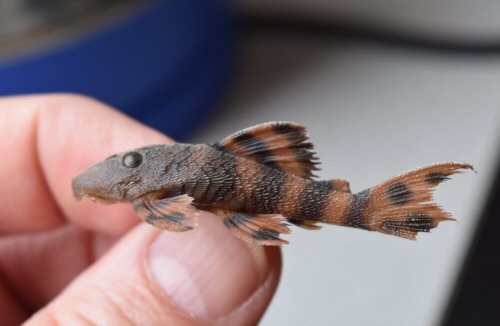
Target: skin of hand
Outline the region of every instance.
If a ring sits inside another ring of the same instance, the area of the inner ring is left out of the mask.
[[[2,134],[0,170],[0,288],[0,325],[17,325],[24,322],[28,325],[89,325],[252,325],[258,322],[269,304],[278,284],[281,267],[280,249],[251,246],[233,236],[218,218],[208,213],[203,213],[199,220],[199,226],[192,231],[180,233],[164,232],[141,222],[129,204],[102,206],[88,201],[76,202],[71,193],[71,180],[80,171],[111,154],[150,144],[173,142],[161,134],[92,99],[74,95],[45,95],[41,96],[8,97],[0,99],[0,130]]]

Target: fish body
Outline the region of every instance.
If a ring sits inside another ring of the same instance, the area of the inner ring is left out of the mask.
[[[75,177],[72,185],[75,198],[88,197],[102,203],[131,202],[139,216],[146,222],[163,229],[177,232],[190,230],[196,226],[200,210],[206,210],[220,216],[226,226],[237,236],[250,242],[262,245],[281,245],[287,243],[279,234],[290,233],[289,223],[308,229],[319,229],[318,223],[335,224],[382,232],[415,240],[417,232],[428,231],[437,226],[439,222],[453,218],[436,204],[432,203],[432,190],[441,182],[460,170],[473,167],[468,164],[450,162],[432,165],[403,174],[357,194],[352,194],[348,182],[342,179],[319,181],[313,179],[318,162],[303,126],[288,122],[271,122],[244,129],[215,144],[166,144],[147,146],[111,156]]]

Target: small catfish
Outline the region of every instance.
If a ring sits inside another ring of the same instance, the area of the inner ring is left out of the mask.
[[[450,162],[431,165],[402,174],[356,194],[351,193],[348,181],[341,179],[322,181],[313,180],[313,171],[318,169],[318,162],[304,127],[298,124],[289,122],[271,122],[244,129],[214,144],[164,144],[148,146],[112,156],[93,166],[74,178],[72,185],[75,198],[79,201],[84,196],[101,203],[131,202],[138,215],[146,222],[158,228],[176,232],[188,231],[196,227],[200,210],[210,211],[221,218],[226,226],[239,238],[258,245],[281,245],[289,243],[279,235],[290,233],[290,223],[311,230],[319,229],[318,223],[326,223],[375,231],[415,240],[418,232],[428,232],[441,222],[454,219],[431,200],[434,187],[462,169],[474,169],[470,164]]]

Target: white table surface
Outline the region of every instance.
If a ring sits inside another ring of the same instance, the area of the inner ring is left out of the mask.
[[[277,293],[261,325],[435,325],[439,323],[476,224],[497,163],[500,119],[500,59],[457,56],[406,50],[366,43],[316,41],[279,35],[261,36],[246,39],[241,49],[241,62],[229,96],[206,126],[190,141],[197,142],[214,142],[232,132],[257,123],[274,120],[291,120],[307,126],[322,163],[321,179],[340,177],[350,179],[352,191],[360,191],[396,174],[430,163],[444,161],[461,161],[473,163],[479,172],[462,174],[441,185],[436,195],[437,201],[455,216],[459,222],[443,223],[430,234],[419,235],[419,241],[411,241],[366,231],[325,225],[321,231],[308,231],[295,228],[289,239],[292,243],[283,249],[284,263],[282,279]]]

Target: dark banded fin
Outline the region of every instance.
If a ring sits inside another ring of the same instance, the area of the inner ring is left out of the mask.
[[[225,138],[214,145],[236,155],[252,159],[260,163],[268,165],[305,178],[311,178],[313,175],[312,171],[317,170],[319,162],[313,151],[313,145],[307,141],[308,137],[305,127],[296,123],[288,122],[268,122],[244,129]]]
[[[348,193],[351,193],[349,181],[348,181],[344,179],[331,179],[333,180],[328,180],[320,181],[318,182],[326,186],[331,190],[336,191]]]
[[[318,230],[322,228],[322,227],[316,224],[319,222],[315,221],[305,220],[293,219],[289,219],[288,222],[302,228],[309,230]]]
[[[433,202],[433,192],[438,184],[448,179],[452,175],[464,169],[474,169],[470,164],[450,162],[436,164],[417,169],[392,178],[370,189],[368,197],[363,201],[363,207],[359,212],[362,216],[358,217],[365,222],[363,226],[369,229],[410,239],[416,239],[418,232],[427,232],[436,227],[441,221],[454,220],[450,214],[442,209],[439,205]]]
[[[278,214],[260,214],[256,215],[220,210],[214,211],[214,213],[223,217],[225,226],[232,231],[234,235],[244,240],[254,244],[261,245],[280,246],[288,243],[288,241],[280,238],[280,234],[289,234],[291,230],[287,227],[286,218]]]
[[[181,195],[179,196],[156,200],[136,200],[134,203],[134,208],[137,214],[146,222],[156,227],[167,230],[177,232],[181,232],[190,230],[197,226],[197,221],[199,212],[192,204],[193,198],[187,195]]]

